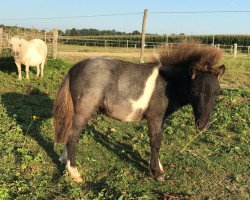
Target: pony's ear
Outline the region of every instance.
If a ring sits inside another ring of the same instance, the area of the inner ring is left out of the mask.
[[[217,77],[218,75],[218,79],[220,79],[220,78],[225,72],[226,68],[224,64],[222,65],[221,65],[217,67],[218,73]]]

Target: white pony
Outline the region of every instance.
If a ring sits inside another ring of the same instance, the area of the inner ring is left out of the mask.
[[[10,39],[9,43],[12,50],[14,54],[15,63],[16,63],[18,71],[18,79],[20,80],[22,79],[21,72],[21,64],[24,64],[26,67],[26,78],[29,79],[29,66],[36,66],[37,68],[37,76],[39,76],[41,70],[41,77],[43,77],[44,64],[45,64],[47,53],[47,47],[44,41],[43,41],[39,39],[35,39],[28,41],[24,39],[15,36]],[[41,69],[40,67],[41,64]]]

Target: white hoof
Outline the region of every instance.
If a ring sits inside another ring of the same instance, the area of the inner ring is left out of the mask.
[[[76,176],[71,176],[72,180],[78,183],[82,183],[83,181],[82,177],[80,176],[74,177]]]
[[[71,176],[71,177],[74,181],[79,183],[82,182],[83,182],[83,180],[79,172],[78,171],[77,167],[74,167],[70,166],[70,162],[68,159],[67,163],[66,168],[69,172]]]

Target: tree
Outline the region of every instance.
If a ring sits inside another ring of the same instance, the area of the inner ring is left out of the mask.
[[[140,35],[141,34],[138,30],[134,30],[132,33],[132,35]]]

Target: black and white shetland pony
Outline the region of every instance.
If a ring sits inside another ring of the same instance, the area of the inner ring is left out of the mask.
[[[166,48],[162,48],[157,57],[152,62],[141,64],[118,60],[99,58],[92,58],[84,60],[76,64],[71,68],[61,84],[55,100],[54,111],[55,137],[55,141],[66,144],[60,159],[64,162],[72,177],[76,182],[81,182],[82,178],[77,169],[75,161],[76,147],[80,134],[91,117],[98,109],[108,116],[121,121],[139,121],[145,119],[147,122],[151,148],[150,169],[153,178],[160,181],[164,180],[164,172],[159,159],[159,151],[162,139],[164,121],[171,113],[188,104],[192,104],[197,130],[205,130],[209,127],[211,114],[215,101],[220,89],[219,82],[219,78],[225,71],[225,65],[215,66],[219,61],[222,55],[221,51],[213,47],[207,47],[199,45],[194,45],[190,43],[181,43],[170,51]]]

